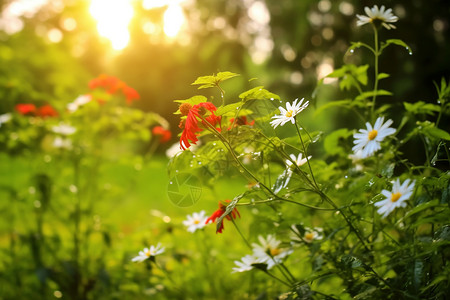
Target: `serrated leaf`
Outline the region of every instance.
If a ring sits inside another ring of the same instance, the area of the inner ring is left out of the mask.
[[[279,96],[266,90],[263,86],[258,86],[240,94],[239,98],[243,99],[244,102],[251,100],[271,100],[275,99],[280,100]]]
[[[218,108],[215,113],[217,116],[221,116],[227,113],[231,112],[235,112],[244,104],[241,102],[236,102],[238,103],[234,103],[223,106]]]
[[[345,267],[352,268],[358,268],[364,266],[364,263],[359,259],[353,256],[349,255],[343,255],[341,259],[341,263],[343,263]]]
[[[226,80],[234,77],[239,76],[239,74],[226,71],[227,72],[220,72],[216,75],[202,76],[197,78],[191,85],[201,85],[197,88],[200,89],[209,88],[217,86],[219,83]]]

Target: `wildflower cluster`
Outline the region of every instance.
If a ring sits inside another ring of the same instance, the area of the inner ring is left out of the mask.
[[[374,80],[373,88],[365,84],[366,91],[355,81],[368,82],[367,67],[347,66],[328,75],[346,82],[340,88],[354,88],[358,96],[351,100],[340,101],[336,107],[346,103],[366,126],[362,129],[339,128],[332,133],[310,132],[305,128],[311,113],[310,100],[303,98],[283,102],[279,96],[259,86],[239,94],[240,101],[228,103],[220,82],[239,76],[230,72],[222,72],[215,75],[199,77],[194,83],[204,88],[218,88],[222,105],[216,106],[204,96],[198,95],[185,100],[177,100],[180,104],[177,114],[181,114],[179,150],[170,156],[169,177],[181,172],[199,175],[209,187],[226,178],[242,178],[248,182],[230,202],[219,202],[219,208],[207,218],[204,211],[189,216],[183,223],[191,233],[213,222],[217,223],[217,233],[224,233],[224,220],[231,221],[243,242],[252,252],[235,261],[234,274],[258,269],[288,288],[300,298],[305,295],[330,295],[319,291],[312,291],[312,282],[330,276],[343,277],[342,287],[352,297],[384,298],[411,295],[411,287],[405,284],[411,271],[402,261],[419,261],[421,266],[427,264],[422,255],[441,252],[443,245],[411,244],[411,251],[402,245],[408,235],[417,236],[416,228],[432,222],[431,236],[441,236],[448,226],[448,184],[450,179],[447,173],[433,167],[432,161],[450,161],[440,149],[447,146],[450,135],[438,126],[441,116],[447,112],[448,102],[442,103],[450,93],[447,82],[443,79],[438,90],[441,107],[433,106],[433,110],[439,113],[436,123],[429,121],[420,123],[422,127],[411,132],[407,124],[413,120],[405,118],[399,122],[396,117],[398,113],[392,105],[377,106],[377,97],[392,94],[379,88],[379,81],[389,76],[378,71],[379,56],[388,45],[408,46],[400,40],[390,40],[380,44],[378,37],[380,28],[395,29],[394,23],[399,20],[390,9],[365,7],[366,16],[357,15],[357,25],[373,24],[375,38],[373,46],[362,43],[353,43],[351,51],[363,46],[375,55]],[[416,166],[405,157],[402,147],[416,136],[422,136],[427,154],[427,163],[423,166]],[[404,104],[409,116],[420,115],[420,108]],[[430,263],[427,267],[441,274],[445,272],[440,264]],[[421,280],[432,281],[434,276],[421,274]],[[244,210],[244,222],[234,222]],[[433,293],[422,287],[422,297]],[[309,227],[291,224],[308,223],[318,225]],[[428,216],[427,221],[420,221],[419,213]],[[390,248],[389,255],[376,249]],[[356,277],[356,271],[364,273],[364,278]],[[279,127],[283,127],[283,137],[278,136]],[[319,141],[323,141],[324,151],[320,151]],[[259,243],[249,243],[257,237]]]

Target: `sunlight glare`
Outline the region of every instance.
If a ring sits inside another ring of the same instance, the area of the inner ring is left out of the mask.
[[[177,4],[172,4],[171,6],[170,4],[164,14],[164,32],[168,37],[173,38],[178,34],[184,22],[184,15],[181,6]]]
[[[131,4],[131,0],[117,0],[113,1],[107,0],[91,0],[90,13],[97,21],[97,28],[100,35],[110,40],[114,50],[120,50],[126,47],[130,39],[130,35],[128,31],[128,26],[133,16],[133,9]]]

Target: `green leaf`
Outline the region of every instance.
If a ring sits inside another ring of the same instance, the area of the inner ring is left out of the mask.
[[[333,132],[324,138],[324,148],[327,153],[331,155],[335,155],[341,153],[346,153],[345,149],[341,146],[341,141],[347,139],[353,133],[348,130],[349,129],[343,128]]]
[[[393,176],[395,165],[395,163],[391,163],[384,166],[381,171],[381,175],[384,177],[389,179],[390,178]]]
[[[439,112],[441,108],[440,107],[439,105],[428,103],[423,102],[425,101],[417,101],[419,102],[412,103],[404,102],[404,106],[406,110],[407,111],[413,114],[425,114],[432,115],[437,112]]]
[[[379,73],[377,78],[379,79],[377,80],[386,79],[384,78],[389,78],[390,76],[389,74],[385,73]]]
[[[230,72],[226,71],[228,72],[220,72],[216,75],[202,76],[197,78],[191,85],[200,85],[197,89],[202,89],[207,88],[214,87],[218,85],[221,82],[234,77],[239,76],[239,74]]]
[[[410,54],[412,54],[412,50],[411,49],[406,43],[399,39],[388,39],[384,44],[383,42],[380,48],[380,53],[387,47],[390,45],[397,45],[405,48],[409,53]]]
[[[220,72],[215,76],[218,83],[219,82],[224,81],[230,79],[234,77],[239,76],[239,74],[230,72],[228,71],[224,71],[226,72]]]
[[[355,269],[353,268],[358,268],[364,266],[364,263],[359,259],[353,256],[349,255],[343,255],[341,259],[341,263],[343,263],[345,267]]]
[[[408,211],[405,216],[397,221],[396,225],[402,224],[401,223],[405,220],[418,213],[428,209],[432,207],[440,206],[441,205],[438,200],[434,200],[432,201],[420,204],[412,209],[413,210]]]
[[[330,102],[323,105],[318,108],[314,113],[314,115],[318,115],[319,114],[326,109],[338,106],[349,108],[351,103],[352,103],[352,100],[348,99],[344,99],[346,100],[339,100]]]
[[[279,96],[266,90],[263,86],[258,86],[240,94],[239,98],[243,99],[244,102],[251,100],[271,100],[275,99],[280,100]]]
[[[364,85],[366,85],[368,81],[367,72],[369,65],[356,66],[352,64],[348,64],[334,71],[326,76],[328,78],[340,78],[340,90],[350,90],[351,87],[358,87],[358,82]]]
[[[433,126],[434,127],[428,127],[424,128],[424,132],[428,135],[426,136],[433,137],[439,139],[450,140],[450,134],[447,132],[443,130]]]
[[[392,93],[386,90],[378,90],[376,91],[372,91],[364,92],[355,98],[355,101],[359,101],[365,99],[373,97],[374,95],[379,96],[388,96],[392,95]]]
[[[244,104],[241,102],[236,102],[238,103],[234,103],[223,106],[218,108],[215,113],[217,116],[221,116],[230,112],[235,112]]]

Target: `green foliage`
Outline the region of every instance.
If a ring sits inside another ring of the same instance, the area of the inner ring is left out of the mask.
[[[220,83],[224,81],[234,77],[239,76],[240,75],[235,73],[229,72],[220,72],[216,74],[218,75],[202,76],[197,78],[192,84],[193,85],[199,85],[198,89],[203,89],[208,88],[215,87],[219,86]]]

